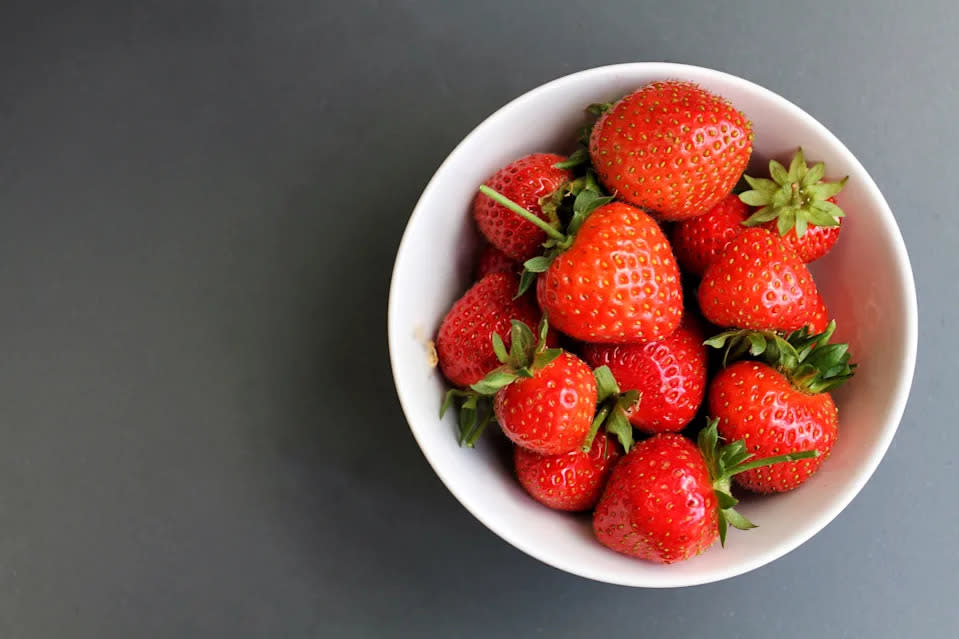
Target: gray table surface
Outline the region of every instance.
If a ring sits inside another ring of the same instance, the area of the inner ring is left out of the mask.
[[[0,634],[2,638],[487,636],[798,637],[953,637],[959,634],[956,463],[959,440],[955,375],[959,225],[954,208],[959,12],[954,2],[828,2],[604,2],[236,2],[193,1],[3,4],[0,12]],[[895,211],[913,260],[921,308],[919,364],[909,405],[897,438],[871,482],[837,520],[799,549],[768,567],[723,583],[669,592],[601,585],[557,571],[520,553],[481,526],[442,486],[413,442],[395,397],[387,358],[385,306],[393,256],[412,206],[439,162],[470,129],[507,100],[545,81],[592,65],[660,59],[717,67],[763,84],[801,105],[835,132],[868,167]]]

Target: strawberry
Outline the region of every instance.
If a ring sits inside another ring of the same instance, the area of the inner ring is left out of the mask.
[[[729,194],[703,215],[677,223],[673,228],[670,236],[674,253],[680,265],[687,271],[701,277],[708,266],[716,260],[731,240],[745,230],[742,223],[750,216],[750,210],[739,198],[736,194]]]
[[[556,329],[574,338],[591,342],[642,342],[658,339],[671,333],[679,324],[682,314],[682,293],[678,269],[668,241],[656,222],[643,211],[622,203],[608,203],[597,208],[585,219],[568,249],[556,256],[537,280],[537,299]]]
[[[661,433],[636,445],[614,468],[593,515],[594,532],[601,543],[618,552],[642,559],[668,564],[700,554],[718,539],[724,544],[728,524],[740,529],[753,528],[754,524],[733,509],[738,502],[730,493],[730,477],[761,465],[790,461],[815,456],[814,451],[753,461],[741,440],[719,448],[716,421],[711,419],[708,426],[699,432],[698,446],[678,433]]]
[[[834,196],[841,190],[847,181],[847,176],[836,182],[822,182],[826,166],[821,162],[808,168],[801,147],[793,157],[788,170],[775,160],[769,162],[770,179],[743,176],[753,189],[742,193],[739,197],[743,202],[752,206],[761,207],[743,223],[747,226],[758,226],[777,231],[797,253],[802,261],[807,263],[820,258],[830,250],[838,238],[842,219],[845,214],[836,203]]]
[[[764,229],[752,228],[735,237],[728,245],[718,260],[707,268],[699,288],[698,297],[701,310],[706,319],[719,326],[767,330],[793,331],[813,321],[815,314],[820,308],[817,301],[819,294],[812,277],[805,265],[781,237]]]
[[[540,320],[541,314],[531,296],[527,295],[514,299],[519,280],[515,275],[501,272],[486,275],[463,295],[453,306],[442,321],[436,340],[436,347],[440,368],[447,379],[456,386],[466,387],[481,380],[485,375],[498,366],[499,362],[491,344],[491,336],[497,332],[507,332],[512,318],[534,325]]]
[[[517,160],[496,172],[484,184],[505,195],[553,227],[558,227],[559,221],[554,211],[550,213],[549,206],[545,212],[542,205],[563,189],[572,178],[570,170],[554,166],[568,159],[554,154],[536,153]],[[472,212],[479,229],[489,242],[514,261],[522,262],[536,255],[547,235],[533,224],[512,214],[500,204],[480,192],[474,200]]]
[[[622,98],[604,113],[593,127],[589,147],[590,156],[602,184],[619,198],[633,205],[654,211],[657,218],[664,220],[683,220],[701,215],[713,207],[732,190],[746,166],[752,150],[753,130],[748,120],[725,99],[689,82],[663,81],[652,83]]]
[[[710,413],[719,418],[719,434],[727,440],[743,439],[750,452],[762,456],[816,449],[822,454],[818,458],[753,469],[736,476],[737,483],[753,491],[763,493],[788,491],[798,486],[815,473],[830,452],[837,438],[838,416],[836,407],[828,391],[852,377],[855,366],[849,364],[848,344],[827,344],[836,326],[833,321],[823,333],[810,335],[805,328],[784,338],[775,333],[756,331],[732,331],[718,335],[707,342],[711,347],[726,348],[725,358],[748,351],[765,361],[739,361],[728,366],[715,376],[709,388],[708,401]]]
[[[563,350],[558,357],[533,372],[532,377],[518,377],[495,394],[494,411],[503,433],[516,444],[537,453],[550,455],[568,453],[581,447],[590,429],[596,408],[597,389],[592,370],[580,358]]]
[[[610,473],[622,454],[620,447],[603,432],[598,432],[588,452],[579,450],[557,455],[543,455],[518,446],[514,450],[514,465],[518,480],[525,490],[537,501],[553,509],[568,511],[582,511],[592,509],[598,501]]]
[[[475,275],[476,279],[481,279],[490,273],[503,271],[506,272],[518,273],[520,270],[520,265],[511,259],[491,244],[486,244],[481,251],[476,266],[476,271]]]
[[[650,433],[679,431],[695,417],[705,394],[707,357],[701,330],[697,322],[687,314],[678,329],[666,337],[642,344],[586,344],[583,351],[584,360],[593,367],[608,366],[619,385],[624,388],[638,391],[642,399],[629,415],[629,421],[640,430]]]

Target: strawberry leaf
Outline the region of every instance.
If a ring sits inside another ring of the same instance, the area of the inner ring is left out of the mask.
[[[630,423],[624,412],[620,408],[612,411],[606,425],[606,431],[617,438],[625,451],[630,451],[634,444],[632,425]]]
[[[587,148],[579,148],[565,161],[554,164],[553,167],[560,169],[572,169],[588,163],[590,162],[590,157]]]
[[[492,336],[492,344],[494,352],[496,355],[498,360],[503,364],[507,363],[509,355],[505,345],[500,335],[494,332]]]
[[[758,527],[731,507],[722,509],[722,517],[732,526],[740,530],[746,530]]]
[[[608,366],[602,366],[594,370],[594,375],[597,386],[597,403],[601,403],[610,397],[620,393],[620,389],[611,371]]]

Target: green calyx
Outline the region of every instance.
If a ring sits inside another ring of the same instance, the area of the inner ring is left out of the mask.
[[[817,334],[810,334],[807,326],[784,337],[777,332],[737,329],[723,332],[705,341],[707,346],[723,350],[723,367],[729,361],[741,358],[748,354],[776,368],[798,389],[811,394],[824,392],[836,388],[854,375],[856,364],[850,364],[850,356],[847,343],[828,344],[836,328],[836,321],[831,321],[824,332]]]
[[[625,392],[621,391],[610,369],[606,366],[602,366],[594,370],[597,387],[597,412],[581,448],[583,452],[588,452],[600,428],[605,428],[608,434],[616,436],[625,451],[629,452],[634,444],[632,426],[628,419],[628,411],[640,401],[641,396],[638,391],[632,390]]]
[[[753,460],[754,455],[748,452],[744,441],[740,440],[726,445],[720,445],[718,431],[718,419],[707,417],[707,426],[699,432],[697,443],[708,467],[717,503],[720,542],[724,547],[728,526],[743,530],[757,527],[734,508],[739,502],[731,493],[731,479],[734,475],[750,470],[779,463],[788,462],[817,457],[821,454],[816,450],[804,451]]]
[[[498,192],[484,185],[480,186],[479,191],[538,227],[546,233],[547,239],[543,244],[544,251],[542,255],[531,258],[524,263],[524,270],[521,276],[517,297],[526,292],[535,280],[538,274],[547,270],[556,257],[571,246],[576,234],[589,215],[596,209],[612,201],[612,197],[604,194],[592,170],[588,170],[585,175],[567,183],[563,187],[541,201],[541,206],[550,218],[556,220],[556,224],[550,224]],[[565,200],[572,197],[572,212],[567,216],[559,215],[558,210]],[[560,221],[564,217],[569,219],[563,226]]]
[[[491,398],[501,389],[520,378],[532,378],[535,372],[545,367],[561,355],[562,349],[548,349],[546,343],[548,324],[545,316],[540,323],[537,337],[526,324],[518,320],[511,320],[510,347],[507,351],[503,338],[495,332],[492,336],[493,349],[501,365],[466,390],[452,389],[447,392],[441,405],[440,414],[441,419],[457,398],[462,400],[459,409],[459,444],[472,448],[490,421],[494,420]]]
[[[747,205],[761,207],[742,224],[751,227],[776,219],[778,232],[784,236],[793,228],[798,238],[803,237],[809,225],[820,226],[838,226],[845,215],[841,208],[828,200],[839,192],[848,180],[848,175],[837,182],[823,182],[825,164],[820,162],[809,168],[800,147],[793,157],[788,170],[775,160],[769,161],[769,171],[771,179],[743,176],[751,189],[740,193],[739,199]]]

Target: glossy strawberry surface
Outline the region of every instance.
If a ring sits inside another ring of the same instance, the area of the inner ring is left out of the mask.
[[[670,237],[675,255],[683,269],[695,275],[702,276],[708,266],[716,260],[731,240],[747,229],[741,223],[749,217],[750,208],[734,194],[729,194],[703,215],[677,223],[673,228]]]
[[[700,308],[705,318],[717,326],[790,331],[797,330],[811,321],[818,307],[818,290],[808,269],[786,242],[776,234],[760,228],[751,228],[736,236],[728,245],[718,260],[707,269],[698,290]]]
[[[542,211],[541,200],[550,196],[573,176],[569,170],[555,168],[554,164],[565,161],[566,157],[554,154],[536,153],[519,159],[499,170],[484,183],[486,185],[542,219],[551,222],[550,217]],[[479,229],[489,242],[514,261],[522,262],[538,254],[547,235],[532,223],[518,216],[505,207],[481,193],[475,197],[472,212]]]
[[[454,304],[441,323],[436,340],[436,347],[440,368],[448,380],[456,386],[465,387],[477,382],[500,364],[492,347],[492,334],[496,332],[502,336],[508,345],[511,320],[516,319],[535,327],[542,316],[531,295],[526,295],[514,300],[518,285],[518,277],[509,273],[497,272],[488,275],[475,284]]]
[[[568,453],[556,455],[543,455],[518,446],[514,448],[514,466],[519,482],[532,497],[550,508],[567,511],[582,511],[592,509],[599,499],[611,471],[622,455],[622,450],[616,441],[608,437],[604,431],[599,431],[594,439],[589,451],[575,450]]]
[[[707,356],[703,333],[695,320],[687,315],[678,329],[664,338],[641,344],[587,344],[583,350],[584,359],[594,368],[607,365],[622,390],[638,390],[642,396],[640,402],[629,414],[629,420],[634,426],[647,433],[678,431],[691,421],[698,411],[705,393]]]
[[[694,443],[680,435],[669,433],[657,435],[636,445],[615,467],[593,515],[593,529],[599,541],[613,550],[635,557],[660,563],[671,563],[695,556],[710,547],[718,537],[717,500],[705,460]]]
[[[816,472],[831,450],[838,435],[838,412],[829,393],[806,394],[794,388],[786,378],[772,367],[759,362],[739,361],[719,372],[712,381],[708,395],[709,413],[719,419],[719,434],[728,441],[744,440],[748,451],[760,458],[807,450],[819,450],[820,457],[758,468],[734,476],[733,481],[753,491],[763,493],[788,491],[800,485]]]
[[[582,445],[588,432],[596,410],[597,389],[592,370],[580,359],[571,353],[565,352],[555,360],[535,372],[532,378],[520,378],[497,392],[494,399],[494,412],[504,434],[517,445],[542,454],[558,454],[570,452]]]
[[[644,342],[668,335],[678,326],[682,316],[682,293],[677,265],[666,237],[653,219],[638,208],[617,202],[598,207],[585,221],[569,249],[559,255],[537,281],[537,297],[552,326],[567,335],[587,342]]]
[[[605,112],[593,128],[589,144],[590,156],[602,183],[622,200],[655,212],[654,216],[664,220],[682,220],[702,215],[730,192],[745,169],[752,150],[752,130],[749,121],[725,99],[689,82],[665,81],[650,84],[624,97]]]

